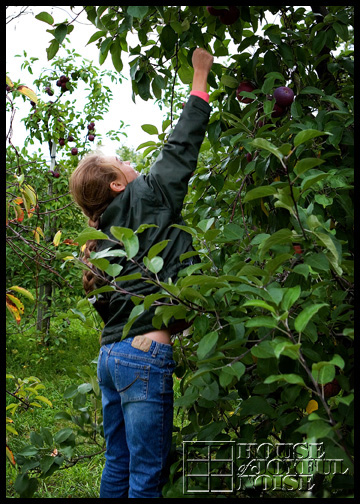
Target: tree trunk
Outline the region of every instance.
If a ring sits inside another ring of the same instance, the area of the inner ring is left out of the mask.
[[[43,342],[45,337],[49,335],[51,318],[49,313],[51,308],[52,300],[52,281],[50,280],[39,286],[39,300],[37,312],[37,328],[43,335]],[[45,241],[49,243],[53,240],[54,234],[56,227],[56,216],[51,219],[48,215],[44,224],[44,230]],[[55,166],[56,143],[52,141],[49,141],[49,147],[51,159],[51,170],[53,170]],[[48,194],[51,198],[53,194],[52,182],[50,180],[48,187]]]

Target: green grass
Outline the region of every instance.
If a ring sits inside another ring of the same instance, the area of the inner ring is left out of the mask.
[[[6,414],[14,421],[13,425],[19,435],[10,434],[7,437],[7,443],[14,454],[30,443],[30,432],[39,430],[41,426],[46,427],[53,433],[64,427],[75,426],[64,420],[54,420],[54,416],[57,411],[65,410],[71,413],[70,402],[63,398],[64,391],[72,384],[82,384],[81,378],[71,378],[67,370],[72,367],[79,369],[83,366],[93,366],[96,373],[96,365],[90,363],[98,357],[99,345],[98,333],[83,327],[80,322],[74,320],[67,328],[61,323],[54,322],[51,331],[53,335],[52,341],[58,340],[60,345],[52,344],[47,347],[41,344],[41,337],[32,330],[14,334],[14,325],[9,326],[7,345],[7,373],[21,379],[32,376],[36,376],[46,388],[39,390],[39,394],[44,396],[52,402],[53,408],[39,401],[42,407],[36,407],[26,410],[18,408],[14,416]],[[39,486],[33,498],[77,498],[98,497],[102,470],[105,462],[104,453],[79,462],[70,468],[57,471],[50,477],[43,479],[39,479]],[[11,464],[7,462],[7,472],[6,477],[8,498],[19,498],[14,489],[14,485],[18,472]],[[77,451],[76,455],[93,453],[99,451],[99,447],[86,443],[81,445]],[[7,390],[14,392],[16,385],[13,380],[7,378]],[[6,394],[7,405],[15,401],[10,395]]]
[[[70,421],[53,419],[57,411],[66,411],[72,413],[71,401],[63,398],[64,391],[72,384],[80,385],[85,380],[69,376],[69,368],[79,369],[83,366],[91,366],[96,373],[96,364],[90,363],[98,358],[99,346],[99,334],[86,328],[78,321],[74,319],[68,327],[55,320],[51,328],[52,343],[47,347],[41,344],[41,335],[37,335],[33,329],[16,334],[13,324],[9,328],[7,342],[7,373],[21,379],[32,376],[37,377],[45,387],[38,392],[52,402],[53,408],[41,402],[41,408],[36,407],[26,410],[19,407],[13,417],[8,411],[6,416],[14,421],[13,425],[19,435],[8,434],[7,443],[14,454],[30,443],[30,431],[39,431],[41,427],[47,427],[53,434],[63,427],[75,427]],[[100,481],[105,459],[103,453],[76,463],[72,468],[58,470],[45,479],[38,478],[38,488],[32,498],[99,498]],[[6,498],[19,498],[19,494],[14,491],[14,484],[19,471],[7,461],[6,484]],[[86,441],[78,447],[75,456],[98,452],[100,448]],[[180,428],[188,423],[186,415],[175,409],[174,425]],[[179,381],[174,374],[174,390],[175,398],[180,396]],[[7,379],[7,390],[14,393],[16,385],[12,379]],[[11,395],[6,394],[7,405],[16,401]],[[55,339],[59,341],[59,346],[54,343]],[[77,436],[77,442],[84,438]]]

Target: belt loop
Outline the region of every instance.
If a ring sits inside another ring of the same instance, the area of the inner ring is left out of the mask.
[[[156,357],[157,354],[159,349],[159,343],[155,341],[154,340],[155,344],[154,349],[152,353],[152,357]]]
[[[109,347],[108,356],[110,356],[112,350],[116,342],[113,342],[110,348]]]

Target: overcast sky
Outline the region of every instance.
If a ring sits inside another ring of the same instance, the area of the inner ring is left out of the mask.
[[[51,63],[47,59],[46,49],[54,37],[45,30],[52,29],[47,23],[35,19],[35,15],[43,11],[50,13],[54,19],[54,23],[60,23],[66,19],[71,20],[81,11],[82,7],[77,5],[72,13],[69,6],[29,6],[25,13],[6,25],[6,70],[10,78],[14,81],[19,81],[23,84],[32,87],[32,82],[44,68],[51,68]],[[104,121],[99,124],[98,131],[103,135],[102,139],[103,145],[102,149],[103,153],[111,156],[119,145],[117,141],[112,142],[104,134],[110,130],[119,131],[121,119],[126,125],[130,125],[125,129],[128,137],[120,136],[122,144],[136,149],[141,143],[158,138],[146,133],[141,129],[141,125],[149,123],[155,125],[160,132],[165,112],[160,110],[154,99],[144,100],[137,96],[135,105],[132,99],[132,91],[129,73],[128,53],[122,51],[122,59],[124,66],[121,74],[129,78],[116,86],[110,80],[106,83],[112,89],[114,98],[111,103],[109,113],[104,115]],[[87,20],[86,13],[82,12],[74,23],[74,29],[69,38],[72,46],[82,57],[90,60],[101,70],[108,70],[115,71],[110,55],[101,67],[99,64],[99,50],[95,43],[85,46],[96,29],[93,24]],[[24,124],[19,120],[29,113],[30,108],[28,99],[24,104],[22,99],[18,99],[14,102],[19,109],[16,113],[13,129],[12,141],[14,145],[21,147],[26,136]],[[27,58],[34,57],[40,58],[32,65],[33,75],[29,73],[27,69],[21,70],[21,65],[24,59],[15,57],[16,53],[22,55],[25,49],[27,53]],[[134,47],[139,43],[136,34],[128,33],[127,38],[128,45]],[[7,7],[6,14],[7,20],[11,12],[18,13],[22,7],[11,7]],[[82,96],[80,92],[75,91],[71,96],[81,105]],[[266,22],[274,22],[279,17],[266,13]],[[216,62],[227,65],[227,57],[215,57]],[[46,159],[49,159],[48,147],[44,145],[42,150]],[[61,48],[56,55],[67,56],[67,52]],[[52,100],[45,93],[41,93],[41,100]],[[37,150],[41,145],[36,139],[33,149]],[[236,52],[236,48],[232,49],[230,41],[229,52]],[[7,113],[7,132],[9,118]],[[261,30],[260,26],[257,33]]]
[[[72,20],[75,16],[67,6],[56,7],[46,6],[30,6],[24,14],[7,24],[6,41],[6,70],[10,78],[32,88],[32,83],[43,68],[50,68],[51,61],[47,60],[46,48],[54,37],[46,31],[51,26],[33,17],[44,10],[53,16],[55,23],[60,22],[67,18]],[[122,52],[124,67],[121,73],[130,79],[125,80],[115,88],[115,84],[107,83],[112,90],[114,97],[111,103],[109,112],[104,117],[104,121],[98,126],[103,136],[102,141],[105,146],[102,150],[105,154],[113,154],[119,142],[112,142],[104,135],[107,130],[119,130],[121,120],[130,125],[125,130],[129,138],[120,135],[123,144],[136,148],[141,143],[157,138],[146,133],[141,129],[141,125],[147,123],[154,124],[160,132],[164,112],[160,110],[154,99],[146,101],[136,96],[136,105],[132,100],[132,92],[127,59],[128,53]],[[115,72],[110,56],[100,68],[99,59],[99,50],[95,43],[85,46],[89,39],[96,29],[86,18],[86,14],[82,13],[74,24],[75,28],[69,37],[73,48],[83,57],[93,61],[95,66],[103,70],[107,69]],[[26,136],[26,130],[20,119],[29,113],[29,102],[24,103],[21,97],[14,102],[19,109],[16,113],[12,140],[14,144],[21,147]],[[15,58],[16,54],[23,55],[24,49],[27,53],[27,58],[34,57],[40,58],[32,65],[33,75],[29,73],[27,69],[21,70],[21,64],[25,58]],[[137,37],[128,34],[127,41],[133,47],[138,44]],[[19,13],[19,7],[9,7],[5,15],[10,16],[10,9]],[[81,103],[81,97],[76,91],[71,96]],[[41,92],[41,100],[52,100],[45,94]],[[43,150],[45,157],[49,157],[47,144]],[[67,56],[65,50],[60,49],[57,55]],[[35,140],[34,148],[38,149],[40,143]],[[75,7],[74,12],[79,12],[82,7]]]

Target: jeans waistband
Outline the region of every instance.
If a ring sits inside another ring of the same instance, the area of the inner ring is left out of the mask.
[[[122,340],[107,344],[102,346],[101,349],[110,355],[111,353],[115,355],[118,353],[126,353],[131,348],[135,350],[131,345],[133,341],[136,336],[134,337],[129,337]],[[172,356],[173,350],[171,345],[157,342],[158,341],[151,340],[151,343],[147,353],[150,353],[152,357],[156,357],[158,355],[168,356]],[[143,352],[140,349],[139,352]]]

